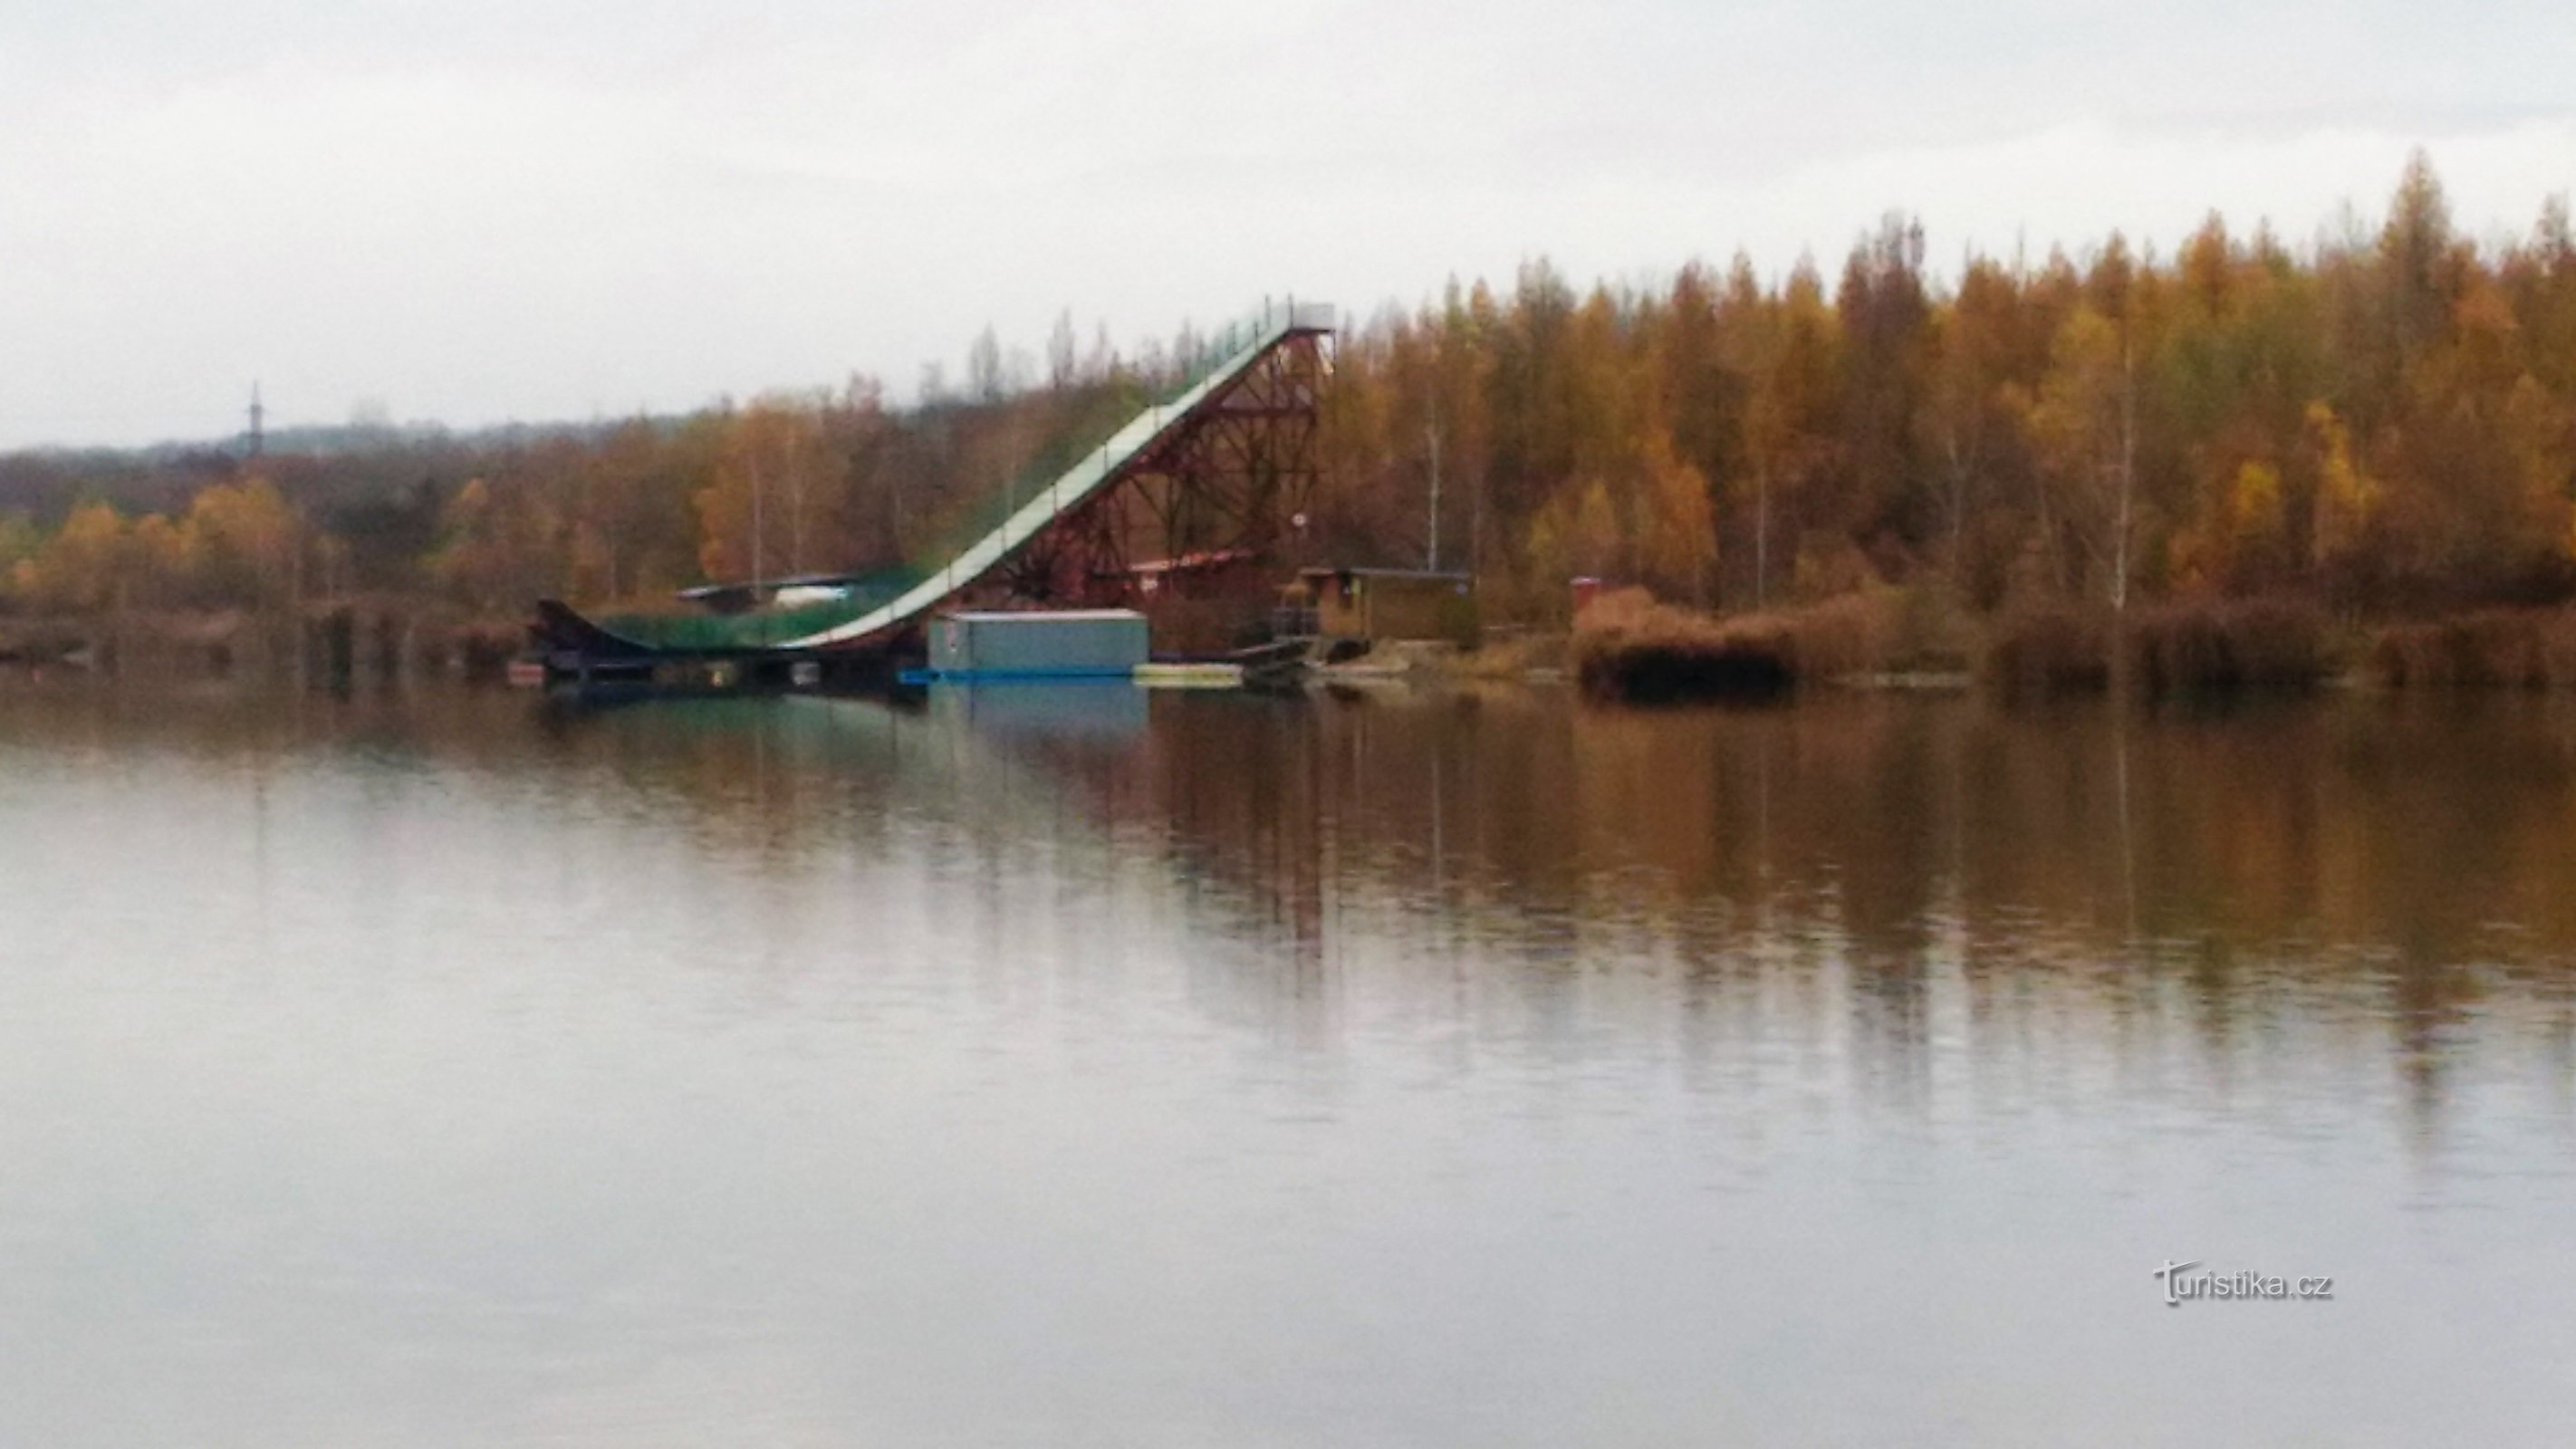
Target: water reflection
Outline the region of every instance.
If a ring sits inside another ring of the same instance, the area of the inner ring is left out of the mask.
[[[1786,996],[1841,1012],[1869,1091],[1919,1094],[1946,1007],[1976,1060],[2078,1029],[2112,1053],[2172,1048],[2156,1031],[2185,1030],[2205,1072],[2234,1081],[2271,1072],[2287,1025],[2385,1049],[2404,1080],[2417,1127],[2435,1131],[2465,1022],[2567,1035],[2576,962],[2576,715],[2548,697],[2342,701],[2136,717],[2099,707],[2012,711],[1961,699],[1831,698],[1781,710],[1602,712],[1527,690],[1307,699],[1030,686],[936,691],[908,700],[797,698],[653,702],[605,709],[469,690],[352,697],[53,690],[0,695],[0,759],[113,770],[149,751],[263,779],[315,755],[337,760],[372,794],[454,773],[509,782],[538,810],[682,824],[701,849],[774,884],[825,879],[846,858],[923,851],[981,887],[990,913],[1025,908],[998,895],[1037,851],[1074,878],[1149,862],[1201,929],[1233,945],[1199,987],[1233,1017],[1303,1014],[1297,1033],[1328,1031],[1334,985],[1356,970],[1426,978],[1498,972],[1533,1010],[1579,1012],[1589,978],[1634,975],[1692,1024]]]
[[[2431,1435],[2523,1442],[2565,1402],[2576,1271],[2552,1251],[2576,1154],[2576,713],[2550,698],[2345,699],[2197,714],[1998,710],[1973,700],[1833,696],[1774,711],[1613,712],[1526,690],[1316,699],[1099,689],[570,706],[485,691],[315,697],[0,689],[0,1125],[0,1274],[31,1307],[0,1314],[0,1441],[143,1442],[195,1423],[209,1442],[621,1442],[796,1441],[1523,1443],[1802,1439],[2063,1442],[2113,1404],[2131,1442]],[[2192,1253],[2352,1275],[2356,1300],[2327,1311],[2158,1314],[2147,1268]],[[111,1394],[101,1363],[147,1369],[151,1387]]]

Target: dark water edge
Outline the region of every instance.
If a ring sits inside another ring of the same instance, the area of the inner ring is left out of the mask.
[[[2576,1147],[2576,706],[2551,694],[2364,696],[2141,711],[1836,693],[1770,709],[1607,710],[1524,688],[1292,700],[1066,688],[936,694],[917,705],[790,697],[583,708],[497,690],[294,691],[0,686],[0,1152],[20,1167],[0,1189],[0,1442],[670,1443],[919,1441],[1008,1443],[2119,1442],[2550,1442],[2576,1389],[2575,1271],[2559,1252]],[[2174,1258],[2342,1280],[2334,1302],[2163,1305],[2150,1270]]]
[[[311,600],[294,608],[145,610],[100,615],[0,616],[0,688],[80,678],[142,691],[219,683],[261,689],[411,685],[447,680],[498,681],[509,659],[529,646],[525,621],[472,613],[435,599],[386,596]]]

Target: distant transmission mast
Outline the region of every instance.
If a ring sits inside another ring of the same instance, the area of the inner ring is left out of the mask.
[[[259,383],[254,381],[250,402],[247,411],[248,420],[247,445],[248,456],[255,459],[262,455],[264,444],[264,424],[265,410],[260,397]]]

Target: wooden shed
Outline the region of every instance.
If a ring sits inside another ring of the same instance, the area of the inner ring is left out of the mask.
[[[1467,573],[1368,567],[1310,567],[1299,571],[1299,585],[1315,615],[1317,632],[1326,636],[1378,640],[1449,639],[1466,646],[1475,643],[1478,623],[1472,576]]]

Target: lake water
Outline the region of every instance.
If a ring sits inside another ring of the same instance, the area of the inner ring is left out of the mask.
[[[1304,700],[1058,687],[886,703],[802,698],[567,709],[501,691],[334,697],[103,689],[0,681],[0,1446],[685,1445],[2564,1444],[2576,1400],[2576,701],[2333,699],[2204,715],[2002,710],[1970,699],[1825,698],[1773,711],[1603,712],[1546,692]],[[2331,1280],[2330,1300],[2165,1300],[2165,1262]]]

